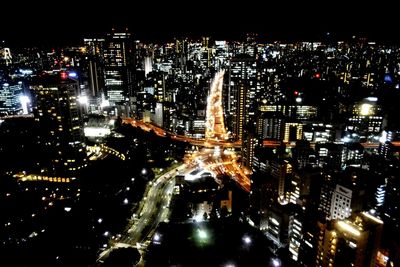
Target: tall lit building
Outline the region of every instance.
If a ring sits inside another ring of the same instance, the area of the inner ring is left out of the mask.
[[[324,174],[320,192],[320,196],[318,210],[322,214],[324,218],[329,218],[331,210],[332,196],[334,190],[336,185],[335,183],[335,179],[329,174]]]
[[[86,94],[92,98],[100,97],[104,90],[105,83],[104,78],[104,61],[103,56],[105,39],[99,38],[85,38],[84,41],[85,46],[81,50],[84,55],[85,55],[84,68],[83,68],[86,72],[88,87],[88,91],[90,91]]]
[[[166,82],[166,73],[165,73],[161,71],[153,71],[147,75],[145,83],[146,87],[147,88],[151,88],[152,93],[157,101],[162,102],[165,100],[166,92],[165,88]]]
[[[348,120],[346,127],[346,131],[353,133],[354,135],[358,135],[359,139],[365,140],[373,136],[378,136],[382,130],[383,122],[383,117],[381,113],[381,107],[377,103],[377,98],[373,97],[369,97],[354,105],[352,111],[352,116]]]
[[[256,60],[246,55],[242,55],[234,58],[230,61],[229,72],[229,84],[226,107],[232,124],[232,131],[235,138],[239,140],[243,138],[243,128],[251,122],[255,123],[255,106],[256,84],[256,72],[257,74],[256,65],[257,67]]]
[[[332,194],[330,209],[330,219],[344,219],[350,216],[351,212],[351,210],[352,190],[340,185],[336,185],[336,187]]]
[[[289,254],[290,258],[294,261],[298,261],[299,259],[300,248],[303,240],[303,230],[302,213],[300,212],[296,212],[291,218],[289,222]]]
[[[152,57],[148,56],[147,55],[144,59],[144,64],[145,76],[147,77],[148,74],[153,71],[153,66]]]
[[[23,109],[22,104],[23,89],[22,84],[21,82],[14,84],[4,83],[1,85],[0,94],[0,114],[2,113],[3,114],[12,115],[17,113]]]
[[[349,168],[344,172],[340,173],[332,173],[332,175],[326,174],[322,184],[319,205],[319,209],[324,217],[329,220],[334,219],[347,219],[354,211],[358,211],[370,208],[367,201],[369,201],[367,191],[374,193],[375,189],[370,185],[371,181],[366,174],[364,170],[357,168]]]
[[[318,245],[318,250],[316,262],[316,266],[321,267],[329,266],[352,267],[375,267],[378,250],[380,245],[383,223],[380,219],[362,211],[361,213],[355,214],[347,220],[335,220],[331,221],[326,224],[320,224],[320,231]]]
[[[255,151],[255,149],[258,144],[258,140],[256,136],[251,132],[250,131],[244,139],[243,138],[242,147],[242,160],[243,166],[244,166],[250,169],[252,168],[253,159]]]
[[[107,34],[105,41],[104,53],[105,73],[105,84],[107,91],[107,95],[111,104],[123,102],[125,98],[133,95],[133,41],[130,33],[126,31],[122,32],[114,32]]]
[[[271,174],[273,178],[277,181],[278,181],[278,202],[283,205],[288,203],[289,196],[287,181],[288,181],[288,177],[286,177],[292,173],[292,165],[286,160],[279,160],[277,161],[272,161],[271,164]]]
[[[79,88],[77,80],[69,79],[65,73],[61,73],[61,76],[57,75],[51,75],[38,78],[30,87],[34,98],[34,112],[35,120],[39,122],[41,128],[40,141],[51,158],[51,165],[47,169],[48,174],[70,175],[83,168],[86,164],[84,139],[80,108],[78,107],[77,98]]]
[[[244,128],[246,125],[246,121],[248,121],[247,110],[246,106],[247,98],[247,91],[248,89],[244,81],[240,81],[237,85],[235,93],[236,93],[235,100],[235,105],[236,103],[235,109],[236,113],[233,114],[233,133],[236,139],[241,140],[243,139],[244,132]]]
[[[11,48],[3,47],[5,48],[0,48],[0,64],[5,64],[3,65],[9,66],[12,62],[12,55],[10,49]]]
[[[163,127],[163,104],[161,103],[156,103],[156,106],[154,110],[154,115],[152,117],[152,122],[158,126],[161,127]]]
[[[283,135],[283,131],[284,121],[283,116],[278,112],[260,112],[259,116],[257,118],[257,123],[256,127],[258,136],[262,137],[264,139],[272,139],[281,140]]]
[[[326,167],[337,170],[342,169],[343,144],[331,143],[330,143],[318,143],[315,145],[315,149],[317,157],[318,165],[321,167]]]
[[[286,122],[284,128],[284,133],[283,140],[284,142],[288,142],[300,140],[302,139],[303,131],[303,125],[300,123],[290,122]]]

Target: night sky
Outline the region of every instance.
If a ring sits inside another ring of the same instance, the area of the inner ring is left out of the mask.
[[[25,3],[17,1],[9,2],[2,6],[2,16],[0,16],[0,39],[5,40],[12,45],[25,46],[40,44],[56,45],[73,44],[78,44],[83,37],[89,37],[109,31],[113,26],[126,27],[140,39],[147,41],[162,41],[171,39],[177,36],[193,36],[210,35],[216,38],[241,38],[245,32],[256,32],[267,40],[283,39],[288,40],[301,40],[323,39],[329,31],[331,38],[349,38],[353,35],[368,37],[377,40],[398,41],[400,37],[397,33],[396,8],[381,1],[373,6],[366,2],[349,4],[350,1],[324,1],[330,3],[323,3],[315,1],[260,1],[149,1],[129,1],[113,0],[106,6],[98,1],[72,1],[47,1]]]

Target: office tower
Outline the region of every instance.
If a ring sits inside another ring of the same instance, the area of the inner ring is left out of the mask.
[[[284,125],[284,130],[283,141],[286,142],[290,142],[300,140],[302,139],[303,131],[303,126],[301,123],[291,122],[286,122]]]
[[[321,167],[327,167],[333,170],[338,170],[342,168],[342,158],[343,144],[329,143],[318,143],[315,145],[315,149],[317,157],[318,165]]]
[[[157,101],[161,102],[165,101],[166,91],[165,93],[166,79],[167,74],[161,71],[153,71],[147,75],[145,82],[145,90],[151,90],[147,92],[151,94],[152,94]]]
[[[344,219],[350,216],[351,212],[351,210],[352,190],[340,185],[336,185],[335,189],[332,194],[330,209],[330,219]]]
[[[311,123],[313,124],[308,124],[304,125],[303,130],[304,139],[311,142],[320,143],[325,143],[335,141],[336,129],[332,126],[334,125],[319,123]]]
[[[290,219],[289,224],[289,257],[294,261],[298,261],[299,259],[300,248],[302,243],[304,244],[303,241],[303,221],[304,217],[301,209],[300,206],[293,206],[297,208],[298,209],[294,209],[293,214]]]
[[[321,211],[323,216],[327,219],[344,219],[351,215],[352,212],[371,208],[374,203],[375,202],[368,199],[368,195],[376,192],[375,180],[368,176],[366,171],[358,168],[348,168],[343,173],[327,174],[326,173],[321,190],[319,210]]]
[[[84,48],[82,49],[84,53],[88,55],[92,55],[103,56],[104,51],[105,39],[103,38],[85,38],[84,41]]]
[[[272,139],[281,140],[283,136],[283,131],[284,119],[281,113],[279,112],[262,112],[260,111],[257,117],[257,123],[256,127],[258,136],[262,137],[262,139]]]
[[[270,166],[271,168],[271,174],[273,178],[277,181],[278,187],[277,189],[278,201],[280,204],[284,205],[288,203],[288,193],[287,189],[288,185],[287,186],[288,177],[292,172],[292,165],[286,160],[281,160],[279,159],[275,161],[272,161]]]
[[[400,143],[398,142],[400,135],[400,131],[397,131],[389,130],[387,131],[382,131],[381,136],[379,139],[380,144],[379,147],[379,154],[385,158],[387,159],[389,158],[393,158],[393,153],[390,152],[395,152],[397,150],[393,149],[394,147],[399,146]]]
[[[233,135],[235,139],[240,140],[243,138],[243,128],[248,125],[252,128],[252,123],[255,123],[255,111],[256,77],[257,70],[256,69],[256,61],[252,58],[246,55],[241,55],[234,58],[230,61],[228,80],[229,79],[228,95],[226,97],[227,101],[226,105],[229,116],[228,121],[231,121]]]
[[[320,199],[319,203],[318,210],[324,218],[329,218],[331,210],[332,196],[334,190],[336,185],[335,183],[335,179],[329,174],[323,174],[322,183],[320,193]]]
[[[153,66],[152,57],[148,56],[147,55],[144,59],[144,64],[145,76],[147,77],[148,74],[153,71]]]
[[[160,127],[163,127],[164,118],[163,115],[163,104],[161,103],[156,103],[156,107],[155,107],[153,115],[152,113],[152,117],[151,121],[156,125]]]
[[[105,39],[104,55],[105,73],[105,84],[107,91],[107,95],[111,104],[114,105],[118,103],[124,102],[126,97],[133,96],[133,42],[131,34],[128,31],[120,32],[113,31],[112,33],[108,33]]]
[[[273,251],[286,246],[290,243],[291,245],[291,253],[293,257],[297,258],[297,243],[302,233],[302,223],[295,216],[298,211],[298,206],[291,204],[285,205],[281,205],[275,202],[267,212],[266,218],[262,219],[261,223],[260,228],[265,231],[267,238],[272,241],[272,247],[270,247]]]
[[[12,55],[10,49],[11,48],[4,47],[0,47],[0,65],[3,64],[6,66],[9,66],[12,62]]]
[[[377,98],[373,97],[369,97],[354,105],[352,109],[352,114],[348,121],[346,125],[346,130],[349,134],[344,138],[355,138],[355,137],[359,140],[365,141],[369,138],[371,141],[371,137],[377,136],[380,134],[383,124],[383,117],[381,111],[381,107],[377,103]]]
[[[249,33],[247,34],[246,35],[246,40],[243,44],[243,53],[253,58],[256,58],[257,52],[257,41],[258,35],[255,33]]]
[[[83,69],[86,75],[88,92],[87,95],[91,99],[100,98],[103,93],[104,95],[104,88],[105,84],[104,77],[104,61],[103,57],[104,49],[105,39],[93,38],[84,38],[84,44],[85,46],[81,49],[82,53],[85,57],[85,59],[83,62]]]
[[[248,121],[248,111],[246,107],[247,97],[247,91],[248,89],[244,81],[239,81],[237,85],[235,93],[236,93],[235,100],[236,107],[235,108],[236,113],[233,114],[233,134],[235,138],[235,139],[242,140],[244,137],[244,129],[246,126],[246,121]]]
[[[252,167],[253,159],[255,151],[255,149],[258,144],[258,139],[253,132],[249,132],[243,140],[242,145],[242,163],[246,168],[251,169]]]
[[[19,82],[15,84],[4,83],[1,85],[0,94],[0,114],[12,115],[16,114],[22,110],[24,106],[22,106],[24,101],[23,92],[22,82]]]
[[[382,212],[383,218],[389,225],[395,229],[400,229],[400,209],[399,205],[400,201],[400,182],[398,168],[399,167],[393,166],[387,176],[386,181],[384,203],[382,208]]]
[[[344,143],[342,153],[342,157],[341,162],[342,160],[343,167],[348,166],[354,166],[359,167],[361,166],[364,153],[364,147],[359,143]]]
[[[365,212],[361,212],[352,215],[352,217],[346,220],[336,220],[330,221],[324,224],[320,223],[320,228],[316,266],[349,267],[374,267],[376,262],[377,254],[380,245],[383,223],[380,219]]]
[[[312,149],[309,142],[305,140],[297,140],[296,142],[296,146],[293,148],[292,153],[293,158],[295,162],[296,163],[294,163],[298,170],[306,167],[308,166],[312,166],[316,165],[316,157],[314,149]]]
[[[290,187],[288,191],[289,191],[289,202],[297,205],[300,200],[301,188],[303,186],[302,184],[302,180],[299,174],[293,172],[290,178]]]
[[[77,96],[79,87],[77,81],[69,78],[64,72],[59,75],[48,75],[39,77],[34,81],[30,87],[34,98],[34,112],[35,120],[39,122],[41,130],[40,141],[45,150],[49,155],[51,162],[51,166],[47,168],[47,172],[52,175],[72,175],[86,165],[85,148],[82,123],[80,111],[77,102]]]

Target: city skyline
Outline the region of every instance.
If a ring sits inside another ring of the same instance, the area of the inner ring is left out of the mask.
[[[206,3],[154,3],[134,9],[117,1],[112,3],[81,4],[70,2],[64,6],[38,10],[41,6],[35,6],[23,20],[36,19],[25,30],[3,22],[18,43],[4,42],[0,46],[0,204],[4,207],[0,222],[0,250],[5,252],[1,265],[14,267],[47,266],[51,267],[200,266],[246,267],[250,266],[283,267],[377,267],[400,266],[400,120],[400,46],[354,34],[356,28],[372,34],[394,18],[376,24],[370,19],[372,7],[359,8],[358,13],[342,3],[311,9],[316,3],[282,3],[265,7],[247,3],[242,7],[232,2],[223,7]],[[129,29],[109,26],[110,22],[129,25]],[[161,36],[175,35],[176,39],[165,40]]]

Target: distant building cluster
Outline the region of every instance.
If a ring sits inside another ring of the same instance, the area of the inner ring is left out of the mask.
[[[155,44],[142,42],[127,30],[113,30],[103,36],[85,38],[80,46],[49,50],[34,48],[14,50],[4,46],[0,48],[0,113],[2,117],[31,116],[40,126],[39,142],[49,154],[50,161],[40,166],[44,175],[70,177],[87,166],[85,137],[102,137],[110,133],[105,123],[91,121],[85,125],[84,120],[90,115],[130,118],[151,123],[172,133],[198,139],[205,138],[207,99],[212,79],[217,71],[224,70],[222,106],[230,142],[239,142],[240,165],[252,174],[247,218],[252,225],[260,229],[271,242],[270,250],[277,255],[285,250],[293,262],[301,266],[400,266],[399,248],[400,192],[399,182],[400,128],[397,115],[400,90],[400,48],[371,42],[364,39],[334,42],[259,43],[257,34],[248,34],[243,41],[214,40],[206,36],[199,41],[181,37],[171,42]]]

